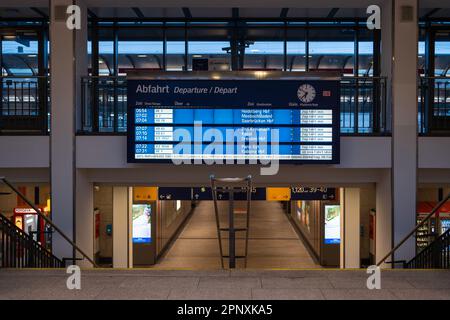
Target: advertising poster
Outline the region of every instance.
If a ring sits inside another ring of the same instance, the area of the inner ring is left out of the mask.
[[[325,244],[340,244],[340,205],[325,205],[325,233],[324,240]]]
[[[151,221],[152,209],[151,205],[145,204],[133,204],[132,209],[132,231],[133,243],[151,243]]]

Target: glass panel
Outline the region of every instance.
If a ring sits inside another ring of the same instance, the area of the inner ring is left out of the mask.
[[[119,39],[118,46],[119,75],[126,75],[127,70],[159,70],[163,69],[163,33],[161,29],[147,28],[144,29],[140,28],[127,28],[118,30],[118,35]]]
[[[227,28],[192,28],[189,30],[188,53],[188,70],[192,70],[192,59],[208,59],[208,70],[217,70],[226,71],[231,69],[230,38],[229,32]]]
[[[38,75],[38,46],[37,33],[30,31],[17,31],[13,33],[0,34],[2,37],[2,54],[3,75]]]
[[[283,28],[270,29],[266,28],[250,28],[240,31],[245,34],[239,41],[239,46],[241,53],[244,52],[244,63],[240,65],[245,69],[260,70],[282,70],[284,65],[284,32]]]
[[[287,71],[306,71],[306,33],[305,29],[288,29],[287,34]]]
[[[449,73],[450,65],[450,32],[436,32],[435,55],[435,76],[450,76],[450,71]]]
[[[311,29],[309,33],[309,52],[311,56],[310,61],[310,71],[338,71],[345,75],[353,75],[354,55],[355,51],[354,44],[354,29],[330,29],[320,28],[318,29]]]
[[[168,29],[166,34],[167,40],[167,71],[183,71],[185,63],[184,59],[185,53],[185,33],[184,29]]]
[[[373,32],[367,29],[362,28],[358,32],[358,39],[359,55],[358,76],[373,76],[373,61],[374,57],[373,52],[374,48],[373,37]],[[349,69],[349,66],[344,67]]]

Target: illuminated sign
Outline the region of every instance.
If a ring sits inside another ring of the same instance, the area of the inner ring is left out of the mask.
[[[240,160],[249,162],[253,160],[279,160],[280,162],[310,164],[339,164],[339,133],[340,115],[339,111],[340,97],[339,80],[139,80],[129,79],[127,92],[128,110],[127,118],[128,130],[128,162],[170,162],[175,159],[182,160],[204,160]]]
[[[132,237],[133,243],[151,243],[152,238],[151,235],[151,229],[152,209],[151,205],[145,204],[132,204]]]
[[[340,244],[340,205],[325,205],[324,208],[325,212],[324,217],[325,229],[324,240],[325,244]]]

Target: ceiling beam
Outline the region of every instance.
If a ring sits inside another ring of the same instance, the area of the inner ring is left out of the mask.
[[[232,18],[235,19],[239,19],[239,8],[232,8]]]
[[[182,10],[184,15],[186,19],[191,19],[192,17],[192,15],[190,9],[186,7],[183,7]]]
[[[42,17],[46,19],[48,19],[48,15],[41,10],[35,7],[30,7],[30,9]]]
[[[339,8],[332,8],[328,14],[327,17],[329,19],[334,18],[334,17],[339,10]]]
[[[98,17],[92,10],[88,9],[87,10],[88,14],[90,18],[95,19],[99,18]]]
[[[288,15],[289,8],[282,8],[280,14],[280,18],[283,19],[287,18],[287,13]]]
[[[441,10],[443,9],[441,8],[436,8],[432,9],[422,16],[422,19],[426,19],[429,18],[436,13]]]
[[[138,8],[136,7],[132,7],[133,12],[135,13],[138,18],[145,18],[145,16],[142,11]]]

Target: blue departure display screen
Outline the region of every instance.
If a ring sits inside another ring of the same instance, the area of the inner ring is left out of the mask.
[[[329,80],[130,80],[128,82],[128,162],[169,162],[174,159],[269,160],[276,159],[284,162],[307,163],[339,163],[339,81]]]

